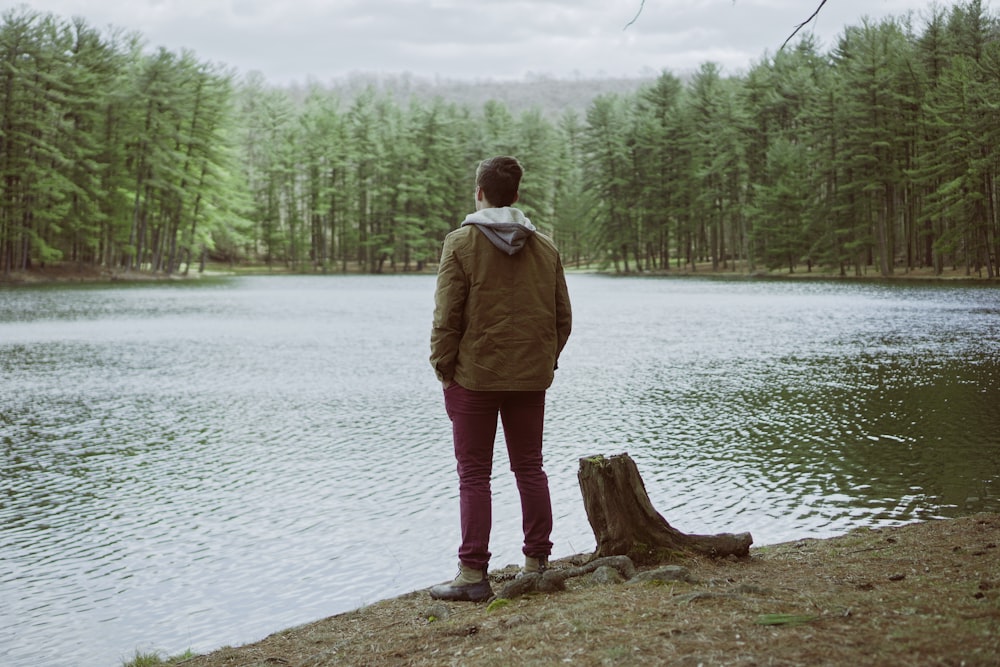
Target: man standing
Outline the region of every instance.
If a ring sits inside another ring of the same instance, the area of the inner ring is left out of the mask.
[[[552,512],[547,477],[542,467],[542,444],[545,392],[552,382],[558,358],[571,332],[571,310],[561,259],[551,239],[539,233],[519,209],[514,208],[523,171],[515,157],[499,156],[481,162],[476,172],[476,211],[445,238],[438,272],[430,360],[443,387],[446,411],[451,420],[460,491],[461,545],[458,553],[460,572],[454,581],[433,587],[430,592],[435,599],[481,601],[493,596],[487,575],[492,512],[490,483],[498,413],[501,420],[510,462],[520,496],[524,537],[525,572],[544,571],[551,551]]]

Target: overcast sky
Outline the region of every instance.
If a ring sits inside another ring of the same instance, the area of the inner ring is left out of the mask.
[[[655,74],[665,69],[682,74],[709,60],[720,64],[728,74],[738,73],[769,52],[773,54],[789,34],[819,6],[820,0],[648,0],[634,24],[625,28],[639,10],[642,0],[29,0],[30,8],[64,17],[81,16],[93,27],[115,26],[139,32],[151,48],[162,46],[172,51],[191,49],[200,60],[226,64],[242,74],[259,70],[270,83],[325,82],[354,72],[410,73],[417,77],[465,80],[511,80],[533,75],[569,78],[601,76],[630,77]],[[859,24],[864,17],[902,16],[912,11],[917,27],[930,4],[927,0],[829,0],[809,27],[826,51],[846,26]],[[4,8],[22,3],[3,0]]]

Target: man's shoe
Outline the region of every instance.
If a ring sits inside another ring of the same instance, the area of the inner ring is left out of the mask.
[[[526,556],[525,559],[525,565],[523,571],[525,573],[538,573],[540,574],[547,570],[549,566],[547,556],[536,557]]]
[[[494,595],[485,571],[469,568],[460,563],[459,575],[452,582],[433,586],[430,590],[431,598],[448,601],[466,601],[479,602],[487,600]]]

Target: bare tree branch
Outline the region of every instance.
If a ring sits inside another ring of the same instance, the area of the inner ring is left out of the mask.
[[[821,0],[820,4],[814,12],[803,22],[798,25],[790,36],[785,41],[779,49],[779,51],[782,50],[801,29],[814,20],[828,0]],[[637,21],[643,10],[645,5],[645,0],[641,0],[639,9],[634,17],[624,26],[623,30],[627,29]],[[736,0],[733,0],[734,5]]]
[[[785,41],[779,49],[779,51],[783,49],[794,36],[805,26],[815,19],[815,18],[828,0],[821,0],[820,4],[811,16],[803,22],[798,25],[793,32]]]
[[[641,0],[640,6],[635,16],[624,26],[623,31],[629,28],[633,24],[635,23],[641,14],[644,8],[645,0]]]

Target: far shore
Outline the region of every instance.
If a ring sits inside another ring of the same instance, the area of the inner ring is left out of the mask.
[[[326,270],[294,270],[284,266],[211,264],[203,271],[194,269],[172,273],[114,269],[86,264],[62,263],[21,271],[0,273],[0,286],[61,284],[91,284],[195,280],[199,279],[254,275],[381,275],[434,274],[437,266],[431,265],[420,270],[405,270],[388,268],[380,274],[370,274],[357,267],[349,267],[346,272],[339,268]],[[710,263],[665,269],[617,271],[612,267],[566,263],[567,273],[585,273],[629,277],[691,277],[757,280],[798,280],[859,281],[962,281],[977,284],[991,284],[1000,281],[1000,276],[990,279],[984,270],[975,271],[962,268],[950,268],[938,273],[932,268],[898,269],[891,275],[884,276],[873,267],[867,267],[859,276],[852,270],[844,274],[836,269],[800,267],[794,271],[782,270],[749,270],[729,267],[714,271]]]

